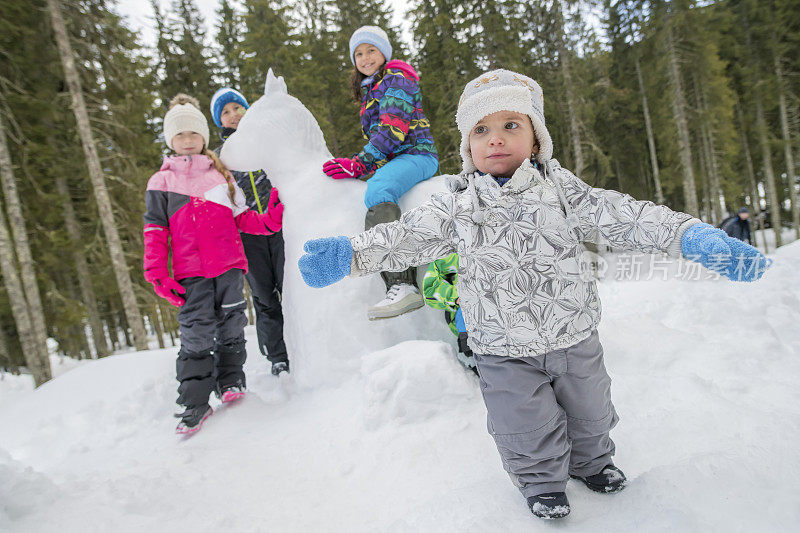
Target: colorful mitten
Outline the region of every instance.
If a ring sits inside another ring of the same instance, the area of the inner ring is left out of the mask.
[[[735,281],[757,281],[769,267],[772,261],[768,259],[755,248],[737,239],[730,237],[723,231],[705,223],[699,223],[688,228],[683,235],[681,243],[684,258],[698,262],[707,268]]]
[[[307,285],[317,288],[328,286],[340,280],[350,273],[350,269],[353,251],[349,238],[342,236],[309,240],[304,245],[305,254],[299,259],[298,264],[303,278]]]
[[[282,229],[282,219],[284,210],[284,206],[279,199],[277,188],[272,187],[267,204],[267,211],[261,216],[267,229],[275,233],[276,233]]]
[[[153,279],[152,283],[156,294],[166,300],[171,304],[177,307],[181,307],[185,303],[184,299],[174,293],[185,294],[185,288],[176,281],[170,277]]]
[[[366,172],[366,168],[357,157],[351,159],[345,158],[336,158],[328,161],[323,164],[323,172],[330,177],[334,179],[357,178]]]

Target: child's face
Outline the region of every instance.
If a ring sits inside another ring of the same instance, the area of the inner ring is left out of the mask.
[[[470,132],[469,137],[470,150],[474,162],[478,170],[496,177],[510,177],[523,162],[539,151],[529,116],[517,112],[507,111],[499,111],[485,117],[476,124]]]
[[[366,43],[362,43],[355,48],[354,55],[355,66],[359,72],[366,76],[370,76],[374,74],[386,60],[383,54],[374,45]]]
[[[220,124],[225,128],[237,129],[240,121],[246,110],[243,106],[235,102],[228,102],[223,108],[220,115]]]
[[[204,139],[202,135],[198,133],[190,131],[184,131],[174,136],[172,140],[172,145],[173,149],[177,154],[182,156],[187,155],[196,155],[202,153],[204,146]]]

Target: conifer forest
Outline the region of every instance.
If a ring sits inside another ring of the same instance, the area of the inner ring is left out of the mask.
[[[394,58],[409,61],[419,72],[423,103],[440,156],[440,174],[460,172],[459,136],[454,117],[463,84],[487,69],[503,68],[526,73],[543,87],[546,118],[558,161],[592,186],[614,189],[684,211],[715,225],[741,207],[749,207],[754,226],[767,229],[775,246],[800,236],[800,203],[797,180],[800,149],[800,0],[543,0],[409,0],[401,17],[395,16],[390,3],[373,0],[219,0],[215,23],[209,25],[193,0],[140,1],[155,31],[155,42],[147,42],[121,17],[113,0],[0,0],[0,369],[27,369],[39,385],[52,377],[47,353],[53,349],[74,358],[102,357],[117,350],[146,348],[147,335],[177,342],[176,310],[157,297],[142,275],[144,190],[167,150],[161,137],[161,122],[170,99],[181,91],[197,97],[207,117],[211,95],[221,86],[237,87],[252,104],[263,92],[267,69],[271,67],[318,120],[332,155],[353,156],[362,146],[358,104],[350,97],[348,43],[352,31],[367,23],[385,28],[394,46]],[[215,128],[209,119],[213,149],[218,143]],[[763,251],[767,241],[753,243]]]

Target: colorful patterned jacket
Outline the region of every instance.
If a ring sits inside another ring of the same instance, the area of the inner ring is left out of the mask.
[[[451,332],[457,336],[459,332],[455,324],[455,316],[458,306],[456,302],[458,295],[456,287],[459,261],[458,255],[454,253],[444,258],[431,262],[424,276],[422,288],[425,303],[432,308],[445,310],[446,319]]]
[[[413,66],[398,60],[391,60],[386,64],[385,73],[381,79],[369,83],[363,88],[364,92],[360,114],[363,137],[369,141],[357,156],[369,172],[378,169],[399,154],[428,154],[438,158],[430,130],[430,124],[422,109],[421,93],[418,82],[419,78]]]
[[[189,277],[213,278],[233,268],[247,271],[248,265],[239,232],[263,235],[271,234],[259,214],[247,208],[242,188],[235,187],[235,203],[231,203],[227,181],[215,168],[211,159],[203,155],[166,157],[160,170],[149,179],[146,194],[146,212],[144,216],[144,278],[151,282],[168,275],[168,260],[171,247],[172,255],[173,278],[177,280]]]

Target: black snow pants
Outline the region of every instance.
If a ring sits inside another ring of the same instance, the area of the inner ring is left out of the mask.
[[[284,271],[284,243],[282,232],[267,236],[246,234],[242,233],[241,236],[249,266],[249,270],[246,277],[252,291],[256,315],[256,326],[259,349],[271,363],[288,362],[288,356],[283,334],[284,321],[281,302]]]
[[[243,297],[243,277],[241,269],[232,269],[214,278],[192,277],[178,281],[187,290],[184,295],[186,302],[179,310],[178,317],[181,345],[176,365],[179,397],[176,402],[187,407],[206,404],[212,391],[233,385],[246,386],[243,367],[246,357],[244,330],[247,320],[245,313],[246,303]]]

